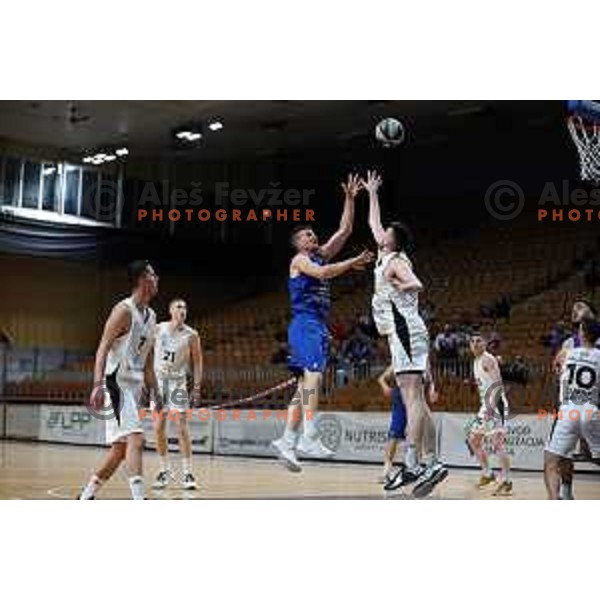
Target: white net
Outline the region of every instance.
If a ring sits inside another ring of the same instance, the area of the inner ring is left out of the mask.
[[[568,118],[568,125],[571,136],[576,146],[579,155],[580,163],[580,174],[582,179],[596,182],[600,182],[600,123],[592,123],[583,119],[578,115],[573,115]]]

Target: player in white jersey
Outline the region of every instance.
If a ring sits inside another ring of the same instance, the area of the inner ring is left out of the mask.
[[[154,489],[164,489],[173,477],[168,458],[168,444],[166,432],[166,424],[168,420],[176,420],[178,429],[179,448],[182,455],[182,484],[184,489],[191,490],[196,489],[196,482],[192,472],[192,450],[188,419],[190,411],[199,401],[202,376],[202,356],[200,338],[197,331],[186,324],[187,306],[184,300],[177,298],[169,303],[170,320],[157,325],[154,350],[154,367],[158,384],[158,393],[154,423],[157,449],[160,459],[160,470],[153,485]],[[192,380],[191,393],[188,392],[188,378],[191,374]]]
[[[378,190],[382,182],[378,174],[374,171],[368,172],[367,179],[361,182],[370,196],[369,224],[379,250],[375,271],[375,287],[372,302],[373,315],[379,334],[387,337],[394,371],[406,406],[408,417],[406,457],[406,468],[396,471],[394,481],[385,482],[385,489],[390,490],[415,481],[413,495],[420,497],[429,494],[435,486],[447,477],[448,471],[436,456],[436,432],[431,412],[426,401],[427,389],[432,389],[428,358],[429,340],[427,329],[418,309],[418,296],[424,287],[413,271],[412,264],[406,253],[410,243],[410,237],[405,227],[395,222],[385,230],[381,223]],[[424,465],[419,465],[419,458],[423,461]]]
[[[579,298],[574,302],[571,312],[571,321],[574,333],[564,341],[559,352],[554,356],[553,366],[555,373],[560,376],[565,357],[568,351],[573,348],[581,345],[579,330],[582,320],[587,319],[597,319],[597,312],[595,307],[585,299]],[[560,458],[561,483],[560,488],[560,499],[567,500],[574,500],[573,484],[574,462],[572,458]],[[589,457],[589,450],[584,439],[580,439],[580,456]],[[599,347],[599,341],[596,341],[596,347]],[[556,408],[558,411],[559,405],[557,400]]]
[[[573,458],[580,437],[586,441],[591,460],[598,463],[600,459],[600,413],[599,409],[600,391],[600,350],[594,346],[600,337],[600,326],[594,319],[586,318],[580,322],[579,337],[581,345],[567,349],[562,362],[559,387],[560,407],[545,449],[544,460],[544,477],[549,499],[560,499],[561,471],[561,461]]]
[[[106,420],[106,441],[111,447],[104,461],[80,494],[82,500],[94,499],[98,490],[112,475],[123,461],[125,461],[132,496],[134,500],[144,500],[144,485],[142,471],[142,455],[144,444],[143,428],[140,418],[140,405],[143,395],[156,391],[156,382],[152,366],[153,340],[156,323],[155,313],[148,305],[158,292],[158,278],[151,265],[146,261],[135,261],[128,266],[130,282],[133,288],[131,296],[117,304],[113,309],[106,323],[102,337],[96,353],[94,372],[94,388],[90,397],[90,409],[97,417]]]
[[[507,496],[512,494],[512,483],[509,478],[510,461],[506,448],[506,423],[509,412],[509,407],[504,388],[499,366],[496,357],[486,350],[486,341],[479,333],[471,334],[470,343],[470,349],[474,356],[473,371],[480,398],[480,409],[476,418],[468,423],[466,427],[466,434],[467,444],[472,452],[478,459],[482,470],[478,488],[483,489],[498,480],[498,484],[494,492],[494,496]],[[490,466],[486,446],[491,446],[491,450],[499,459],[501,470],[499,478],[496,478]]]

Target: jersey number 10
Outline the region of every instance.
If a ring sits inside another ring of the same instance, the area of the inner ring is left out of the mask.
[[[595,370],[587,366],[578,366],[572,363],[566,365],[568,372],[568,384],[573,386],[573,381],[580,389],[590,389],[596,384],[597,375]]]

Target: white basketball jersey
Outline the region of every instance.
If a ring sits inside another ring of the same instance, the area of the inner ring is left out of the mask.
[[[155,343],[154,358],[154,364],[157,377],[161,378],[184,379],[190,371],[190,340],[195,330],[185,324],[180,328],[173,330],[170,322],[163,322],[158,325]]]
[[[591,403],[597,406],[600,392],[600,350],[596,348],[577,347],[569,350],[566,355],[561,372],[560,381],[560,403],[564,404],[573,402],[577,404]]]
[[[492,388],[494,381],[492,375],[483,368],[482,362],[485,356],[494,358],[489,352],[483,352],[480,356],[475,358],[473,364],[473,373],[477,385],[480,398],[481,407],[485,408],[487,403],[489,403],[493,399],[487,396],[495,391]]]
[[[147,356],[154,342],[154,334],[156,323],[156,317],[154,311],[149,307],[138,308],[131,296],[120,303],[126,306],[130,314],[130,326],[129,331],[115,340],[107,356],[105,375],[116,375],[121,382],[129,381],[140,384],[143,380],[143,372]]]
[[[374,272],[374,292],[372,300],[373,317],[380,335],[388,335],[394,332],[396,326],[394,312],[396,311],[406,322],[409,332],[426,331],[426,327],[418,311],[418,291],[414,290],[408,291],[399,291],[385,276],[385,272],[391,260],[395,259],[405,261],[412,269],[412,264],[404,252],[383,254],[380,251]]]

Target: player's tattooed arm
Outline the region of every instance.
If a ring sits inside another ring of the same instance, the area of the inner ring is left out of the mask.
[[[117,338],[125,334],[129,331],[131,320],[130,310],[122,303],[120,303],[115,306],[106,322],[102,336],[95,355],[94,378],[93,388],[90,398],[90,405],[96,410],[100,410],[104,403],[106,362],[110,349]]]
[[[344,207],[338,230],[336,231],[326,243],[321,246],[320,251],[325,258],[330,259],[334,257],[340,251],[352,232],[354,220],[355,206],[355,198],[361,188],[361,186],[358,175],[350,174],[346,182],[341,184],[345,195]]]
[[[409,265],[403,260],[396,259],[391,261],[387,270],[386,271],[386,275],[394,287],[400,291],[420,291],[424,288],[421,282],[414,273]]]
[[[384,239],[384,229],[381,222],[380,209],[378,194],[378,190],[382,183],[381,176],[375,171],[367,171],[367,180],[361,180],[361,184],[369,192],[369,225],[374,238],[378,246],[382,246]]]
[[[193,379],[191,400],[194,407],[198,406],[200,402],[200,397],[203,369],[203,358],[200,338],[199,333],[195,331],[190,340],[190,352],[192,364]]]
[[[373,260],[373,253],[364,250],[361,254],[352,258],[342,261],[325,265],[320,265],[311,260],[307,255],[299,254],[292,260],[291,269],[291,273],[301,273],[319,279],[331,279],[339,276],[352,269],[359,269],[363,268]]]

